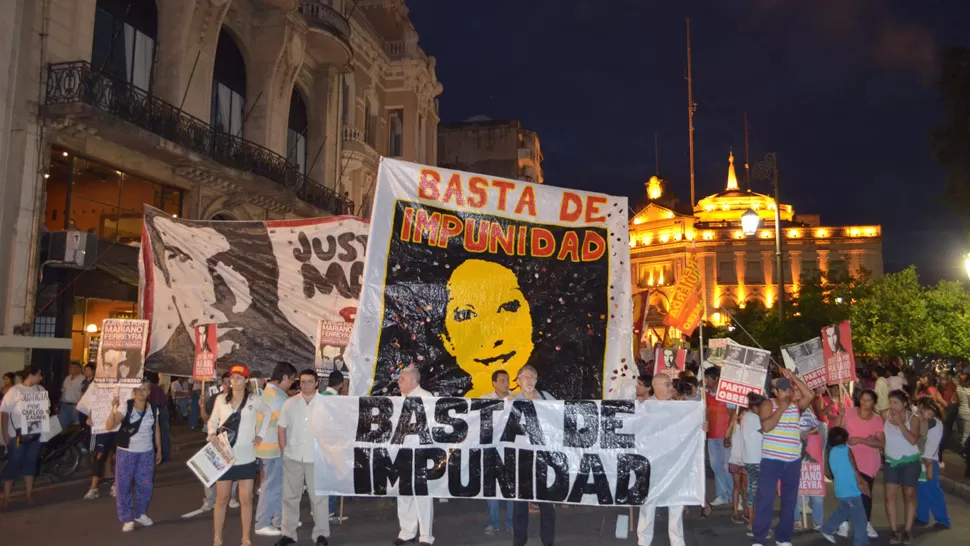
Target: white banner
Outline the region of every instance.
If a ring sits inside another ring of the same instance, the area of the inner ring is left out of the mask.
[[[633,398],[638,373],[633,357],[627,198],[480,175],[382,158],[378,174],[370,243],[365,263],[359,314],[345,354],[350,368],[350,393],[357,396],[397,395],[396,377],[405,366],[419,368],[425,389],[440,395],[476,398],[492,391],[491,376],[496,369],[508,371],[515,391],[517,371],[528,363],[537,369],[542,389],[561,399]]]
[[[703,404],[691,401],[671,402],[518,400],[514,401],[458,398],[346,397],[325,397],[311,409],[315,438],[315,490],[320,495],[361,496],[424,496],[446,498],[512,499],[573,504],[635,506],[647,502],[660,506],[701,505],[705,498]]]

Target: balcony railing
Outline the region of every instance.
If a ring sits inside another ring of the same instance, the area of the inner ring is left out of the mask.
[[[290,190],[300,199],[320,209],[336,214],[351,214],[355,208],[353,202],[318,184],[301,173],[297,167],[275,152],[239,137],[219,132],[205,122],[118,78],[92,70],[88,62],[55,63],[49,66],[46,95],[46,105],[82,103],[115,116],[185,148],[210,158],[223,165],[262,176]]]
[[[348,20],[338,11],[325,3],[321,0],[302,0],[300,9],[308,23],[314,26],[320,27],[331,32],[349,44],[351,30]]]

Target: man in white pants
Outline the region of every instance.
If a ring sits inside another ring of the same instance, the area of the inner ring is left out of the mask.
[[[396,546],[401,546],[418,538],[420,546],[430,546],[435,541],[432,533],[433,517],[433,499],[429,497],[420,497],[398,496],[397,501],[399,523],[401,530],[398,537],[392,544]],[[420,387],[420,372],[414,367],[404,368],[398,380],[398,385],[403,397],[430,397],[434,395]]]
[[[644,504],[640,509],[638,525],[638,546],[650,546],[653,538],[656,509],[656,505]],[[668,528],[670,546],[685,546],[683,526],[684,506],[669,506],[668,511]],[[674,392],[671,376],[664,374],[658,374],[653,377],[652,384],[654,394],[652,400],[672,400]],[[704,430],[706,431],[708,423],[704,422]]]
[[[322,397],[318,391],[318,381],[315,369],[307,369],[300,372],[299,379],[300,394],[287,399],[281,410],[278,422],[278,436],[282,458],[283,472],[282,495],[282,536],[275,546],[287,546],[296,543],[300,504],[305,488],[310,497],[314,524],[311,536],[317,546],[328,546],[328,539],[330,535],[328,497],[316,495],[314,484],[314,436],[311,417],[315,406],[321,403]]]

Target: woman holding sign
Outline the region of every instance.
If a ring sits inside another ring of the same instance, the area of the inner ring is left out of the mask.
[[[209,441],[213,442],[218,434],[226,434],[235,459],[234,465],[225,472],[216,483],[216,501],[214,509],[214,546],[222,545],[222,534],[232,483],[238,481],[238,498],[241,506],[240,517],[242,524],[242,545],[249,545],[253,511],[252,503],[254,483],[258,470],[256,462],[255,449],[262,441],[272,416],[266,404],[250,392],[249,368],[242,364],[234,364],[229,371],[230,390],[216,398],[208,423]]]
[[[158,408],[147,400],[152,385],[147,379],[132,390],[132,399],[127,401],[125,413],[119,411],[119,399],[115,397],[105,426],[108,431],[120,426],[115,438],[116,448],[116,461],[115,476],[117,489],[116,508],[119,519],[123,524],[122,532],[132,532],[136,522],[143,526],[151,526],[154,522],[145,514],[152,496],[155,466],[162,461],[160,430],[158,426]]]

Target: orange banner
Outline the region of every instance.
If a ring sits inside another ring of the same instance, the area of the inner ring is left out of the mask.
[[[691,252],[688,257],[687,263],[682,276],[674,288],[667,314],[664,320],[665,325],[678,329],[685,335],[690,336],[699,323],[703,314],[703,308],[701,294],[701,275],[698,261],[695,253]]]

